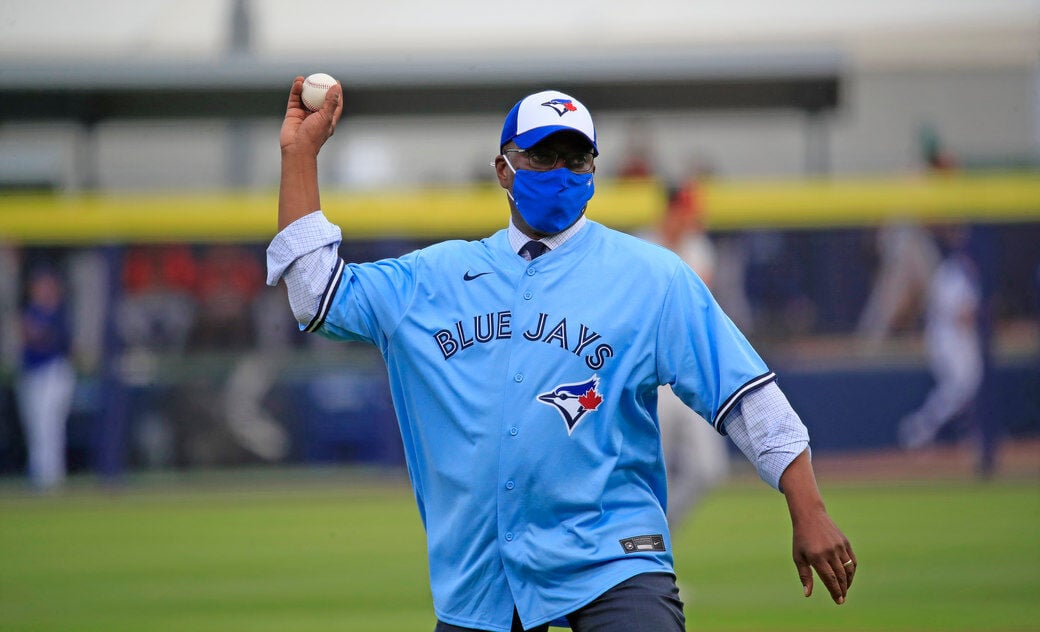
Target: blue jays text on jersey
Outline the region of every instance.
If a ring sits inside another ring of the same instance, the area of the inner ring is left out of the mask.
[[[666,477],[656,413],[657,386],[668,383],[685,402],[722,431],[724,417],[743,393],[774,378],[764,363],[720,309],[696,275],[675,254],[591,221],[559,247],[528,263],[511,250],[505,229],[480,242],[449,241],[391,260],[337,266],[309,328],[334,339],[363,340],[378,346],[386,363],[413,490],[427,536],[431,590],[438,619],[462,627],[508,631],[514,604],[526,628],[572,613],[618,583],[644,572],[673,572],[670,537],[665,517]]]
[[[539,313],[537,322],[531,329],[521,332],[525,340],[555,345],[578,356],[584,357],[586,365],[594,370],[602,367],[606,359],[614,355],[614,349],[604,342],[591,346],[603,337],[584,323],[578,325],[576,330],[569,328],[566,316],[547,328],[549,314]],[[459,352],[478,344],[511,339],[513,335],[512,315],[509,310],[473,316],[471,320],[459,320],[450,328],[439,329],[432,335],[446,360],[452,358]]]

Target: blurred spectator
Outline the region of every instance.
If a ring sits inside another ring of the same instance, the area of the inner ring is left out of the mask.
[[[704,204],[702,192],[703,182],[711,176],[711,170],[705,167],[697,166],[692,172],[675,190],[670,193],[667,208],[657,227],[655,241],[675,252],[693,269],[709,288],[713,287],[717,259],[713,242],[704,230]]]
[[[667,386],[658,389],[658,415],[667,470],[668,490],[668,523],[674,530],[689,516],[706,494],[728,476],[729,468],[728,448],[725,439],[707,422],[683,403]],[[670,249],[681,257],[710,288],[715,277],[716,263],[715,249],[703,226],[703,206],[699,186],[710,171],[699,168],[671,194],[667,208],[655,229],[645,237]]]
[[[195,328],[191,335],[191,345],[196,348],[231,350],[242,350],[254,344],[255,336],[251,305],[264,286],[262,268],[257,258],[243,247],[231,245],[214,245],[209,248],[198,265],[197,293],[199,312]]]
[[[56,271],[49,267],[39,267],[30,271],[27,284],[27,303],[22,315],[22,361],[16,387],[19,406],[27,447],[29,477],[33,484],[40,489],[50,489],[62,485],[66,474],[66,426],[75,385],[75,373],[69,360],[71,343],[65,307],[63,282]]]
[[[650,142],[650,136],[645,129],[642,121],[630,121],[623,161],[618,170],[617,177],[621,179],[647,179],[656,176]]]
[[[982,382],[984,362],[979,327],[979,312],[981,305],[981,287],[977,268],[966,252],[967,230],[959,225],[940,228],[940,241],[947,253],[933,275],[928,288],[925,328],[925,341],[928,360],[935,382],[921,407],[901,420],[898,439],[902,447],[912,449],[925,447],[933,443],[941,432],[953,419],[967,411],[977,395]]]
[[[117,293],[117,323],[119,355],[117,374],[121,392],[126,398],[125,407],[111,406],[112,415],[121,412],[127,416],[119,422],[108,420],[130,437],[138,457],[149,467],[170,465],[177,457],[177,445],[180,441],[181,425],[174,417],[179,403],[167,386],[159,381],[159,354],[180,354],[184,351],[197,317],[198,307],[194,294],[198,276],[198,265],[191,247],[185,244],[132,245],[122,258],[122,291]],[[110,437],[107,443],[114,444],[115,440]]]
[[[118,320],[123,343],[129,348],[166,349],[183,349],[196,316],[196,306],[192,295],[197,277],[197,266],[190,248],[185,245],[135,246],[126,254],[123,270],[123,298],[120,305]]]
[[[922,162],[926,165],[928,170],[934,173],[950,172],[957,168],[957,163],[953,155],[943,144],[937,131],[932,125],[923,125],[919,132],[919,144]]]

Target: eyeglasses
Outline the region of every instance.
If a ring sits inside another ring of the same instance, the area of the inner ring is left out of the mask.
[[[547,149],[533,148],[531,149],[506,149],[503,153],[521,153],[525,155],[528,163],[534,170],[545,171],[553,169],[561,158],[566,168],[577,173],[586,173],[592,171],[594,164],[594,154],[588,151],[570,152],[561,152]]]

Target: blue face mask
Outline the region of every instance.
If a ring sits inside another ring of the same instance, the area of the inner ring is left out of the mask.
[[[508,192],[522,218],[533,229],[547,235],[556,234],[570,227],[581,215],[594,193],[593,173],[575,173],[566,168],[561,168],[545,171],[515,170],[506,157],[506,162],[514,174],[512,191]]]

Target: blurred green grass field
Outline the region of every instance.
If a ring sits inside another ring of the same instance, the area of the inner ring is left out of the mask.
[[[160,482],[135,482],[119,492],[103,491],[83,481],[57,496],[34,497],[9,484],[0,488],[0,631],[330,631],[412,632],[433,630],[422,530],[410,491],[401,480],[337,470],[331,473],[192,475]],[[676,559],[690,630],[939,631],[1020,631],[1040,629],[1040,488],[1035,481],[943,481],[852,483],[823,486],[829,510],[853,541],[861,566],[847,604],[835,607],[818,581],[816,595],[805,600],[790,557],[790,529],[782,496],[757,482],[739,478],[716,491],[675,537]]]

